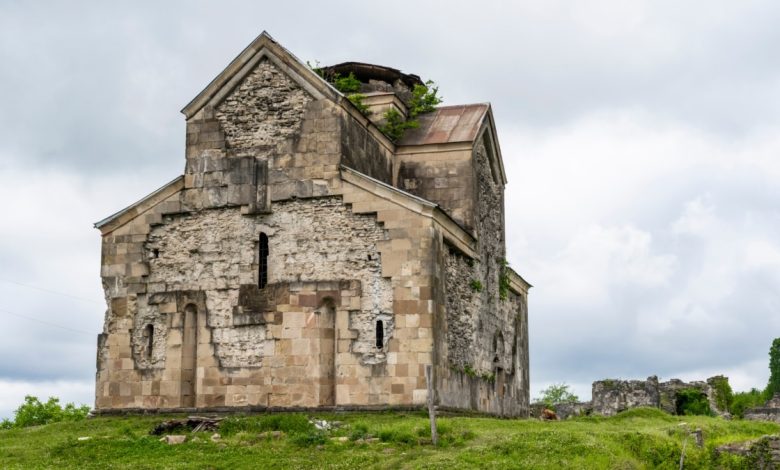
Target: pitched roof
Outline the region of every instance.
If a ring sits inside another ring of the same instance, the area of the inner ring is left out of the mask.
[[[407,130],[397,144],[398,146],[437,144],[460,142],[471,142],[475,140],[490,107],[487,103],[447,106],[440,107],[429,113],[418,115],[419,128]]]
[[[266,58],[270,59],[291,78],[310,93],[317,98],[325,96],[335,100],[342,95],[325,80],[314,72],[289,51],[277,43],[267,32],[264,31],[248,46],[193,99],[180,111],[189,119],[207,104],[218,102],[252,70],[259,60]]]

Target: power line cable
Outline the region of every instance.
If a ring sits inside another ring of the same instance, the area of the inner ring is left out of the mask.
[[[3,313],[25,319],[33,321],[50,326],[59,328],[70,331],[84,334],[92,336],[94,335],[94,333],[81,330],[75,329],[32,317],[12,312],[0,308],[0,313]]]
[[[73,299],[93,303],[102,304],[104,303],[93,299],[89,299],[68,294],[48,289],[30,285],[25,284],[15,281],[0,278],[0,282],[17,285],[23,287],[66,297]]]

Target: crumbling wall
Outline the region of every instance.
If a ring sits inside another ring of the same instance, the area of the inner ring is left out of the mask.
[[[764,406],[749,409],[744,412],[744,419],[749,420],[774,421],[780,423],[780,393],[776,393],[774,397],[766,402]]]
[[[592,389],[592,407],[595,414],[610,416],[635,407],[652,407],[659,408],[671,414],[675,414],[677,410],[678,393],[683,390],[694,389],[701,391],[707,397],[711,410],[718,415],[723,415],[728,412],[718,408],[715,388],[710,384],[717,380],[729,380],[724,376],[716,376],[704,381],[685,382],[678,379],[671,379],[665,382],[659,382],[657,376],[651,376],[646,380],[619,380],[607,379],[593,382]]]
[[[263,356],[273,352],[273,345],[266,345],[266,325],[259,324],[236,327],[233,322],[235,308],[239,305],[239,285],[257,285],[258,259],[258,242],[261,231],[269,237],[268,284],[303,281],[323,281],[358,278],[362,284],[361,305],[357,306],[354,325],[362,333],[355,342],[354,351],[359,354],[367,354],[374,349],[373,321],[381,317],[386,323],[385,335],[389,337],[393,331],[392,306],[392,288],[390,280],[381,276],[381,261],[377,244],[387,237],[373,216],[353,214],[337,197],[306,200],[292,200],[274,204],[274,213],[253,217],[242,216],[238,209],[206,210],[189,215],[169,216],[149,234],[145,249],[149,257],[150,272],[146,282],[149,295],[173,291],[202,290],[206,292],[208,324],[211,328],[217,355],[223,367],[256,367],[262,365]],[[147,324],[155,314],[153,309],[139,308],[139,315]],[[143,348],[143,337],[137,331],[133,336],[134,348]]]
[[[467,365],[473,367],[472,349],[476,340],[476,331],[480,310],[479,301],[480,297],[471,284],[475,279],[474,261],[452,249],[447,249],[444,259],[447,331],[446,337],[447,343],[448,358],[450,365],[463,371]]]
[[[592,407],[594,413],[606,416],[611,416],[625,410],[637,407],[659,407],[660,403],[659,383],[657,376],[650,376],[645,381],[635,380],[616,380],[608,379],[594,382],[592,386]]]
[[[149,305],[146,297],[134,298],[130,302],[129,310],[137,312],[133,319],[132,341],[131,342],[134,360],[140,369],[159,369],[165,367],[166,351],[166,341],[168,330],[167,315],[160,313],[158,305]],[[153,329],[150,337],[149,325]]]

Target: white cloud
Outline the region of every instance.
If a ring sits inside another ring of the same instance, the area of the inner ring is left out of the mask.
[[[51,397],[60,398],[60,404],[73,403],[77,405],[88,405],[91,409],[94,404],[94,381],[49,381],[35,382],[0,379],[0,419],[13,419],[14,412],[24,401],[24,397],[28,395],[37,396],[42,402]]]

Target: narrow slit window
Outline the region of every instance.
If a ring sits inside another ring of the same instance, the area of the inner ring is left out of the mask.
[[[258,265],[259,263],[258,284],[259,288],[264,288],[268,282],[268,255],[269,253],[268,238],[265,233],[261,233],[259,240],[259,258]]]
[[[150,324],[145,327],[144,333],[146,342],[146,349],[145,353],[148,360],[152,355],[153,344],[154,338],[154,326]]]
[[[376,346],[379,350],[383,348],[384,340],[384,326],[382,320],[376,320]]]

